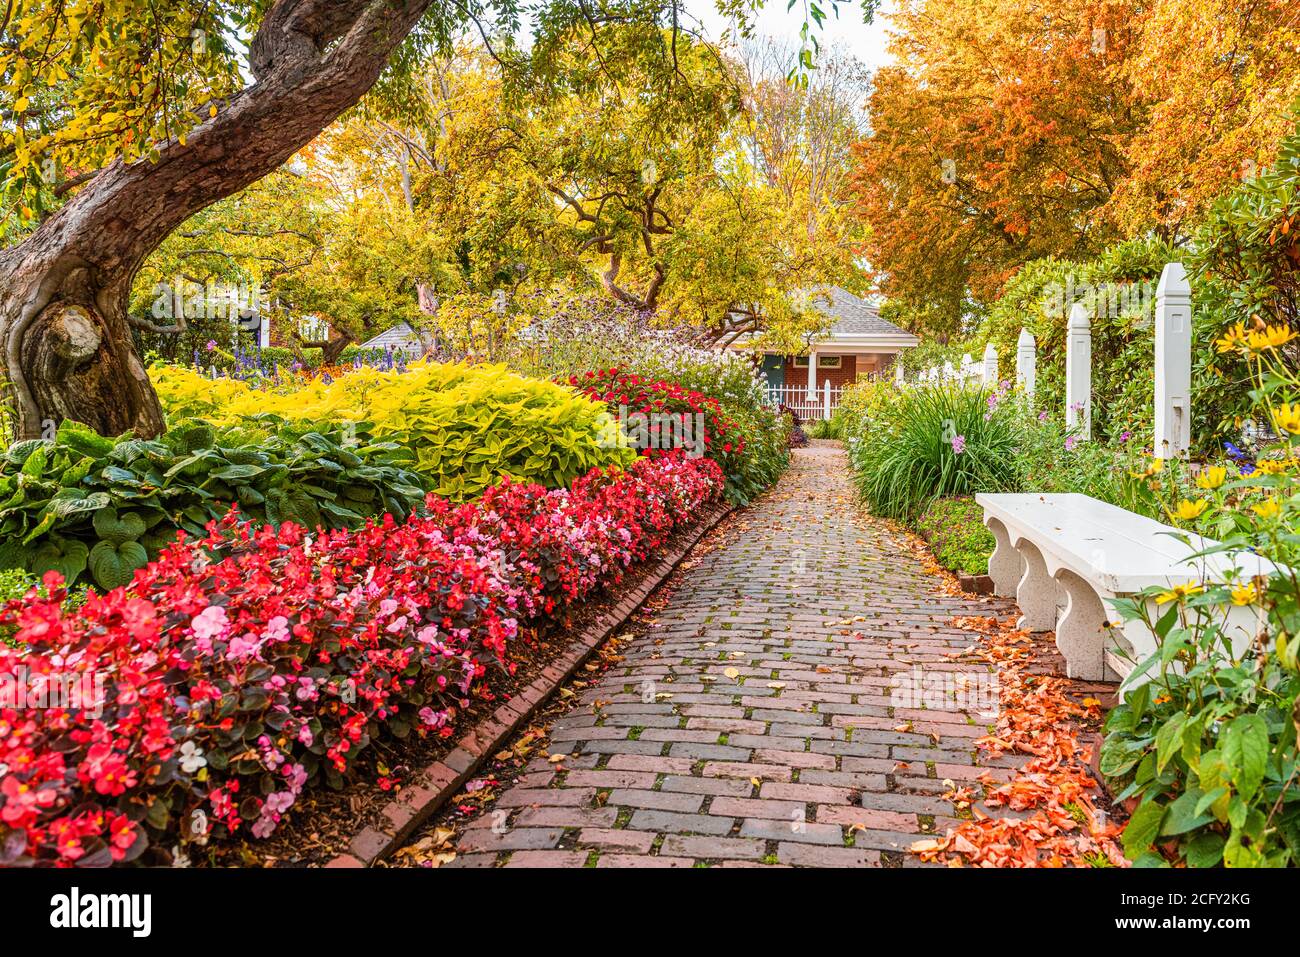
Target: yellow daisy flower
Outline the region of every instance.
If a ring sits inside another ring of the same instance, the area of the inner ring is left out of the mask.
[[[1219,352],[1227,353],[1241,350],[1245,345],[1247,333],[1244,323],[1239,322],[1228,329],[1222,337],[1217,340],[1215,344]]]
[[[1273,409],[1274,420],[1278,428],[1292,435],[1300,434],[1300,402],[1293,404],[1283,403]]]
[[[1204,586],[1194,582],[1190,582],[1185,584],[1176,586],[1172,589],[1158,594],[1155,598],[1156,604],[1164,604],[1170,601],[1184,599],[1200,593],[1204,591]]]
[[[1221,466],[1210,466],[1201,472],[1196,479],[1196,484],[1200,489],[1211,490],[1216,489],[1224,484],[1227,474],[1226,468]]]
[[[1267,519],[1275,517],[1280,513],[1280,506],[1275,498],[1268,498],[1264,502],[1250,506],[1252,510],[1261,517]]]
[[[1239,586],[1232,588],[1231,596],[1233,604],[1237,606],[1245,606],[1254,603],[1258,597],[1258,588],[1252,583]]]
[[[1251,351],[1258,352],[1279,347],[1295,338],[1295,333],[1280,326],[1268,325],[1261,331],[1252,331],[1247,334],[1246,343]]]
[[[1183,521],[1190,521],[1200,517],[1210,505],[1206,500],[1193,501],[1185,499],[1179,503],[1176,511],[1168,513],[1174,518]]]

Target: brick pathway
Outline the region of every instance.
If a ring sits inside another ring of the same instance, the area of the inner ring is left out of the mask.
[[[672,596],[650,627],[624,647],[625,657],[551,726],[550,753],[573,755],[558,764],[538,757],[520,778],[461,833],[453,866],[763,866],[915,865],[908,844],[953,824],[954,806],[942,797],[953,783],[974,787],[979,773],[973,741],[988,730],[989,667],[961,657],[975,637],[948,624],[954,615],[1008,614],[1006,603],[947,596],[890,530],[862,516],[854,506],[844,453],[837,446],[820,444],[796,452],[792,467],[769,496],[724,522],[715,549],[675,576]]]

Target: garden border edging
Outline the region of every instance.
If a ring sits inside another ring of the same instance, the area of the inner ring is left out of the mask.
[[[382,829],[369,824],[353,835],[346,850],[326,863],[325,868],[369,867],[390,855],[426,820],[451,799],[476,770],[516,732],[638,608],[670,576],[699,541],[737,507],[723,501],[711,507],[674,547],[631,571],[638,580],[610,608],[583,628],[558,659],[545,667],[529,685],[464,734],[449,753],[424,768],[418,778],[422,783],[413,783],[382,808],[381,817],[386,823]]]

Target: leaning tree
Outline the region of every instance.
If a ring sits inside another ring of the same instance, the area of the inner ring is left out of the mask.
[[[589,38],[597,65],[601,30],[634,21],[682,35],[690,32],[679,0],[457,0],[160,0],[9,0],[0,9],[0,243],[0,318],[6,383],[20,436],[37,436],[64,417],[78,419],[105,434],[157,435],[164,427],[162,411],[131,340],[131,323],[149,323],[128,311],[131,283],[146,256],[188,217],[273,171],[370,91],[390,67],[412,66],[429,47],[447,48],[462,28],[477,29],[491,55],[533,68],[544,83],[556,79],[543,62],[556,37],[576,33]],[[529,65],[511,42],[526,9],[538,27]],[[750,6],[725,0],[718,5],[747,17]],[[860,0],[869,13],[876,0]]]

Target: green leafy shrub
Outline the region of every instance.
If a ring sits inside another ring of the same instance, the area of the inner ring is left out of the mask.
[[[1164,265],[1180,257],[1178,252],[1164,243],[1141,239],[1115,245],[1094,259],[1077,262],[1050,257],[1025,263],[1006,285],[1003,294],[992,306],[967,350],[977,358],[990,340],[995,346],[1004,376],[1014,372],[1016,345],[1022,326],[1035,336],[1037,344],[1036,407],[1042,409],[1063,409],[1066,329],[1071,303],[1081,301],[1091,316],[1093,392],[1106,401],[1093,404],[1093,434],[1104,440],[1128,430],[1145,440],[1150,433],[1152,420],[1154,343],[1152,322],[1156,284]]]
[[[1261,556],[1278,566],[1269,576],[1228,575],[1225,581],[1194,582],[1147,590],[1140,598],[1113,601],[1119,616],[1150,633],[1155,651],[1133,665],[1123,703],[1108,715],[1100,768],[1124,798],[1139,799],[1123,837],[1126,854],[1143,864],[1182,863],[1192,866],[1294,866],[1300,862],[1300,659],[1300,482],[1300,377],[1283,350],[1296,334],[1278,323],[1228,345],[1253,366],[1248,414],[1275,422],[1277,434],[1254,462],[1232,461],[1208,465],[1190,482],[1159,469],[1146,480],[1184,495],[1177,512],[1220,543],[1208,550],[1232,557]],[[1232,611],[1246,615],[1249,641],[1234,640],[1224,624]]]
[[[419,477],[407,468],[411,457],[399,444],[374,442],[366,431],[336,426],[317,431],[269,418],[255,420],[256,428],[216,429],[200,421],[179,424],[157,441],[106,438],[73,421],[66,419],[53,440],[29,440],[12,445],[0,458],[0,568],[20,568],[38,577],[50,569],[60,572],[69,583],[86,580],[106,589],[122,584],[182,530],[201,536],[205,525],[235,504],[253,521],[293,521],[309,528],[353,526],[388,511],[403,519],[425,495]]]
[[[1161,866],[1166,860],[1153,847],[1166,844],[1190,866],[1287,866],[1300,858],[1300,790],[1297,786],[1297,700],[1300,688],[1294,657],[1265,650],[1261,655],[1234,656],[1220,628],[1221,608],[1233,601],[1228,586],[1217,586],[1166,607],[1153,621],[1141,601],[1119,600],[1114,605],[1125,620],[1143,619],[1158,637],[1158,674],[1131,692],[1108,716],[1100,767],[1122,799],[1137,796],[1140,800],[1123,834],[1125,853],[1142,864]]]
[[[983,511],[971,497],[936,498],[925,507],[916,520],[916,529],[930,545],[939,563],[946,568],[974,575],[987,574],[988,560],[995,546],[995,540],[983,523]]]
[[[1249,363],[1240,352],[1215,350],[1211,343],[1234,325],[1254,327],[1257,319],[1300,335],[1300,163],[1300,122],[1281,143],[1274,166],[1230,189],[1212,205],[1191,244],[1188,263],[1194,298],[1195,341],[1193,394],[1193,433],[1208,447],[1227,437],[1237,442],[1242,420],[1252,416],[1252,397],[1241,383],[1250,378]],[[1293,340],[1277,357],[1292,370],[1300,368],[1300,340]]]
[[[942,384],[891,390],[876,388],[870,406],[859,413],[857,435],[850,443],[850,460],[854,468],[856,489],[877,516],[911,520],[933,499],[940,496],[967,495],[977,492],[1014,490],[1017,475],[1013,457],[1017,439],[1017,418],[1013,403],[989,401],[996,394],[979,388]]]

